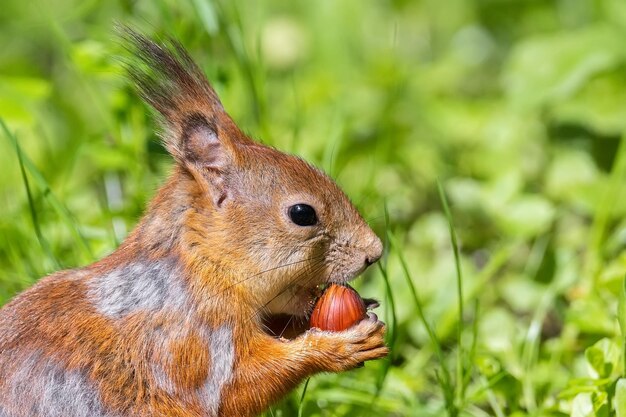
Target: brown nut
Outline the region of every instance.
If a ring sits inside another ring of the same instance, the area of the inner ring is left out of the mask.
[[[311,315],[310,322],[311,327],[315,327],[322,330],[335,331],[341,331],[349,328],[366,317],[366,306],[363,300],[358,293],[353,288],[346,284],[341,285],[335,284],[330,284],[318,300]]]

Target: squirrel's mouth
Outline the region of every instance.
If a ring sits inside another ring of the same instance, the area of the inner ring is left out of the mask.
[[[284,311],[274,312],[267,312],[262,317],[264,329],[269,335],[279,338],[292,339],[302,334],[310,328],[309,319],[315,305],[316,301],[323,292],[327,284],[320,284],[310,287],[298,287],[293,289],[285,306]]]
[[[266,333],[273,337],[285,339],[293,339],[310,329],[310,318],[316,303],[319,298],[329,284],[322,284],[312,288],[304,289],[307,293],[302,294],[303,300],[307,302],[307,307],[304,309],[302,314],[276,313],[267,313],[262,316],[263,326]],[[367,310],[372,310],[378,307],[379,303],[377,299],[369,298],[364,298],[363,301]]]
[[[274,337],[279,338],[292,339],[302,334],[310,328],[309,319],[314,308],[316,302],[327,286],[333,283],[338,284],[342,284],[352,280],[358,276],[364,268],[347,275],[336,274],[308,285],[294,285],[284,289],[274,300],[266,306],[262,319],[263,327],[266,333]],[[376,300],[365,300],[370,306],[374,304]]]

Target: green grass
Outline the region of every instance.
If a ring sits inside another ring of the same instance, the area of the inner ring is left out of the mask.
[[[276,416],[626,416],[625,314],[626,238],[626,4],[622,0],[574,1],[375,1],[371,0],[263,1],[168,0],[150,1],[4,0],[0,16],[0,167],[0,304],[56,269],[84,265],[112,251],[133,227],[156,188],[166,176],[172,162],[158,142],[153,117],[128,86],[119,61],[125,52],[113,35],[115,22],[134,25],[154,36],[175,35],[190,50],[214,84],[228,111],[250,136],[314,162],[335,177],[387,245],[384,259],[355,284],[364,296],[382,300],[378,313],[387,323],[391,357],[341,375],[318,375],[266,414]]]

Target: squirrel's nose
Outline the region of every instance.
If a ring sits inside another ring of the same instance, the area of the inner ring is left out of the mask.
[[[369,266],[379,260],[382,255],[383,251],[383,245],[381,240],[372,232],[372,236],[369,244],[366,251],[365,262],[366,265]]]

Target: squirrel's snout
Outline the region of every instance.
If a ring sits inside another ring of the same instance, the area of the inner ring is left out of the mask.
[[[380,259],[383,253],[383,245],[381,239],[372,232],[371,234],[370,243],[367,247],[365,257],[365,262],[366,266],[370,266],[376,262]]]

